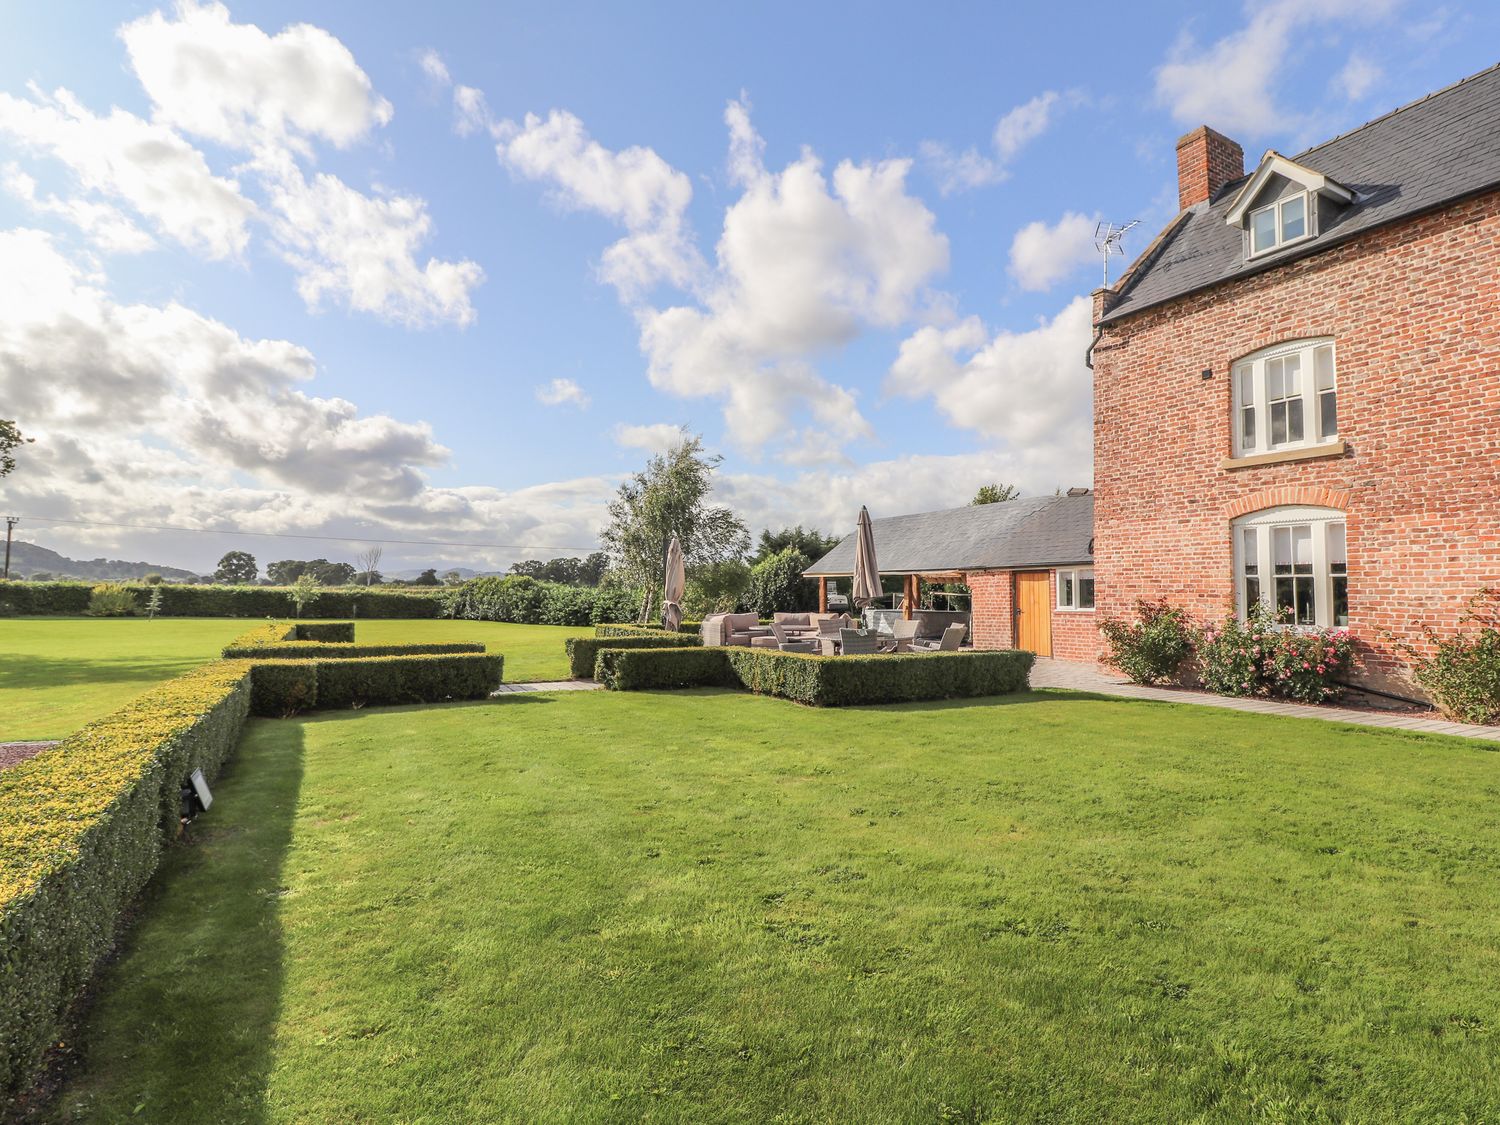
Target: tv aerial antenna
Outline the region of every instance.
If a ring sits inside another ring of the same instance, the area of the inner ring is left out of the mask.
[[[1136,219],[1120,225],[1102,221],[1096,225],[1094,246],[1103,257],[1103,283],[1106,288],[1109,284],[1109,260],[1111,254],[1124,255],[1122,240],[1124,235],[1141,221]]]

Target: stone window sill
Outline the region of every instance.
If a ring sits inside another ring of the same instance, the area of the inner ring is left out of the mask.
[[[1224,470],[1233,470],[1312,459],[1343,456],[1346,452],[1346,442],[1340,440],[1313,446],[1234,458],[1224,458],[1219,466]]]

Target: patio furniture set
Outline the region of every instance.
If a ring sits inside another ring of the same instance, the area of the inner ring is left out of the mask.
[[[705,646],[734,645],[808,654],[835,655],[867,655],[959,650],[968,628],[963,622],[946,623],[938,637],[922,637],[920,633],[925,622],[919,619],[871,619],[863,629],[846,614],[775,613],[770,625],[761,625],[756,613],[709,615],[702,624],[701,636]]]

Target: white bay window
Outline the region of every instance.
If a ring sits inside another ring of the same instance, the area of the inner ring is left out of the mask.
[[[1327,338],[1283,343],[1240,359],[1232,366],[1234,455],[1245,456],[1310,447],[1337,441],[1338,431],[1336,375],[1334,342]]]
[[[1244,619],[1253,605],[1262,604],[1272,609],[1280,620],[1301,627],[1345,627],[1349,624],[1346,530],[1344,513],[1332,509],[1282,507],[1256,513],[1234,522],[1236,601],[1239,616]]]

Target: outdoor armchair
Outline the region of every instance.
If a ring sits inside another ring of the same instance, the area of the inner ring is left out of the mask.
[[[890,640],[884,643],[883,651],[894,653],[906,653],[911,651],[913,642],[916,636],[919,622],[913,620],[898,619],[892,623],[892,635]]]
[[[941,638],[937,643],[928,642],[915,647],[920,651],[957,651],[960,647],[968,628],[959,622],[946,627]]]
[[[840,646],[843,655],[875,655],[879,653],[879,644],[878,637],[873,633],[863,634],[853,629],[840,629]]]

